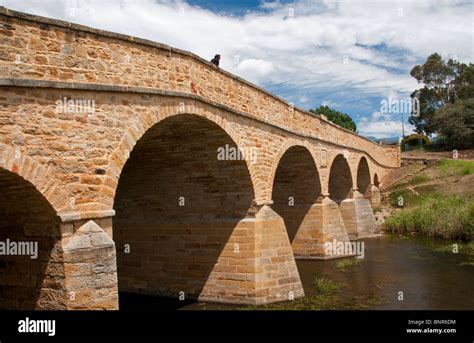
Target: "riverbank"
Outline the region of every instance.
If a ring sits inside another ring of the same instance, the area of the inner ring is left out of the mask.
[[[474,161],[466,160],[452,160],[444,159],[392,185],[384,194],[384,205],[374,210],[389,213],[383,225],[384,229],[399,234],[407,234],[470,241],[474,240]]]

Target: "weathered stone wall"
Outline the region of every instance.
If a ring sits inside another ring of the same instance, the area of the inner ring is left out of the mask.
[[[0,240],[7,250],[3,251],[0,257],[0,309],[21,309],[25,310],[38,309],[66,309],[63,259],[60,241],[59,219],[52,208],[38,191],[30,184],[15,174],[0,169],[0,183],[1,187],[0,208]],[[30,246],[27,252],[34,255],[16,255],[19,251],[15,252],[6,247],[11,243],[18,247],[18,244],[37,244],[37,252]]]
[[[340,211],[349,239],[352,240],[360,239],[374,236],[378,234],[378,229],[375,223],[375,219],[370,201],[357,192],[355,197],[351,199],[347,199],[341,202],[340,207]]]
[[[308,146],[320,174],[323,193],[328,191],[329,171],[334,157],[345,150],[328,143],[315,141],[310,143],[288,137],[288,132],[271,128],[264,124],[199,101],[172,96],[132,93],[98,92],[92,91],[13,87],[3,87],[0,99],[0,142],[3,154],[0,165],[9,170],[23,161],[28,161],[28,177],[37,178],[35,171],[44,167],[49,175],[36,181],[44,183],[45,196],[59,212],[79,212],[81,216],[95,217],[97,210],[111,210],[120,174],[135,144],[153,125],[171,116],[183,114],[195,114],[218,124],[240,148],[257,148],[256,164],[246,161],[251,177],[257,203],[262,204],[271,200],[273,180],[282,152],[287,151],[287,143]],[[90,99],[95,102],[95,114],[57,113],[55,101],[65,98]],[[357,167],[362,153],[351,151],[349,161],[352,175],[357,176]],[[377,164],[374,160],[370,160],[371,173],[378,172],[381,176],[389,169]],[[327,161],[323,162],[319,157],[324,149]],[[32,164],[40,167],[30,168]],[[21,157],[15,158],[16,152]]]
[[[116,258],[116,250],[115,243],[105,231],[95,222],[90,220],[85,223],[79,221],[68,224],[73,226],[74,232],[72,233],[66,229],[61,241],[64,254],[63,258],[63,262],[65,273],[65,282],[67,298],[67,309],[76,310],[99,310],[118,309],[117,273]],[[100,220],[103,222],[107,220]]]

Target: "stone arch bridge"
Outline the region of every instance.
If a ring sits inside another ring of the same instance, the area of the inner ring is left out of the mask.
[[[261,304],[301,297],[304,293],[294,258],[322,259],[333,258],[324,248],[326,243],[345,242],[377,234],[371,205],[380,202],[379,184],[392,169],[400,167],[399,147],[379,145],[329,122],[323,117],[306,112],[252,84],[214,66],[191,53],[150,41],[0,8],[0,238],[3,248],[22,242],[37,242],[38,257],[2,254],[0,261],[0,307],[6,309],[118,309],[118,291],[146,294],[193,297],[208,301],[248,304]],[[226,149],[225,158],[218,158],[218,149]],[[234,158],[236,150],[247,159]]]

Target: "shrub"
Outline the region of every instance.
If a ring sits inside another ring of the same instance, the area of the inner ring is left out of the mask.
[[[418,134],[411,134],[411,135],[404,137],[401,142],[402,148],[404,150],[412,148],[429,146],[431,145],[431,141],[430,140],[426,135]]]
[[[347,271],[352,269],[361,264],[361,260],[357,258],[351,258],[349,259],[343,259],[337,262],[336,264],[336,268],[343,271]]]
[[[320,277],[315,279],[314,284],[317,291],[321,294],[331,294],[336,292],[340,290],[341,286],[340,286],[331,280],[324,277]]]
[[[403,188],[393,192],[390,195],[390,204],[394,207],[405,207],[413,205],[421,201],[420,197],[416,196],[413,192],[407,189]],[[403,198],[403,206],[399,206],[398,202],[399,202],[400,197]]]
[[[420,197],[417,204],[396,213],[385,221],[384,226],[393,232],[403,234],[413,232],[427,236],[437,236],[450,239],[455,239],[472,240],[474,236],[474,201],[471,199],[465,199],[454,196],[447,196],[435,193],[430,196]]]

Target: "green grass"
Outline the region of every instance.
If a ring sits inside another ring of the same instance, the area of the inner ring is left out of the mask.
[[[395,182],[392,187],[395,189],[400,189],[405,188],[408,186],[415,185],[431,181],[431,178],[425,173],[420,173],[420,174],[413,176],[411,179],[407,180],[403,180]]]
[[[417,199],[406,202],[407,207],[386,219],[384,226],[395,233],[404,234],[414,232],[426,236],[436,236],[451,239],[473,240],[474,236],[474,200],[455,196],[449,196],[436,193],[431,193],[427,195],[417,197]]]
[[[460,263],[459,265],[462,266],[469,266],[474,267],[474,261],[472,260],[469,261]]]
[[[452,243],[440,245],[433,243],[430,248],[434,251],[439,252],[450,253],[454,253],[455,251],[455,245],[456,245],[458,253],[467,255],[474,258],[474,241],[468,242],[457,241],[453,241]]]
[[[474,255],[474,241],[470,242],[470,243],[466,245],[466,250],[473,255]]]
[[[418,186],[414,188],[416,191],[422,195],[430,195],[430,193],[436,193],[439,188],[439,184],[434,184],[432,185],[424,185]]]
[[[319,278],[315,278],[314,283],[315,288],[319,294],[328,295],[332,294],[338,291],[342,288],[342,285],[339,285],[327,278],[323,277]]]
[[[435,246],[431,248],[432,250],[437,252],[452,253],[454,252],[454,245],[452,244],[448,244],[450,245]],[[458,250],[462,250],[460,249],[458,248]],[[457,242],[456,244],[458,244]]]
[[[336,295],[345,285],[336,283],[333,281],[325,277],[315,278],[313,284],[318,295],[298,299],[291,301],[275,303],[261,306],[247,306],[239,309],[248,310],[311,310],[334,309],[341,307],[341,300]]]
[[[430,177],[424,173],[422,173],[413,177],[408,183],[408,184],[413,185],[422,183],[430,181]]]
[[[439,161],[438,168],[444,176],[458,176],[469,175],[474,173],[474,161],[456,160],[451,160],[446,159]]]
[[[428,182],[434,179],[438,179],[443,178],[449,176],[460,176],[469,175],[474,173],[474,161],[461,160],[447,159],[442,159],[436,166],[436,170],[437,172],[433,175],[431,177],[424,172],[414,176],[409,181],[396,182],[393,186],[394,189],[400,189],[405,188],[408,186],[416,185]]]
[[[398,204],[400,197],[404,198],[403,199],[403,207],[406,207],[411,205],[415,205],[421,201],[420,197],[408,189],[404,188],[395,191],[390,194],[390,204],[394,207],[400,207]]]
[[[361,264],[361,260],[357,258],[352,258],[350,259],[343,259],[337,262],[336,264],[336,268],[342,271],[349,271],[358,266]]]
[[[387,302],[384,298],[372,294],[343,300],[340,296],[340,292],[346,286],[343,284],[338,284],[331,280],[325,277],[315,278],[313,285],[314,284],[317,294],[313,296],[309,296],[291,301],[276,303],[260,306],[247,306],[239,308],[241,310],[323,310],[346,309],[361,309],[368,308]]]

